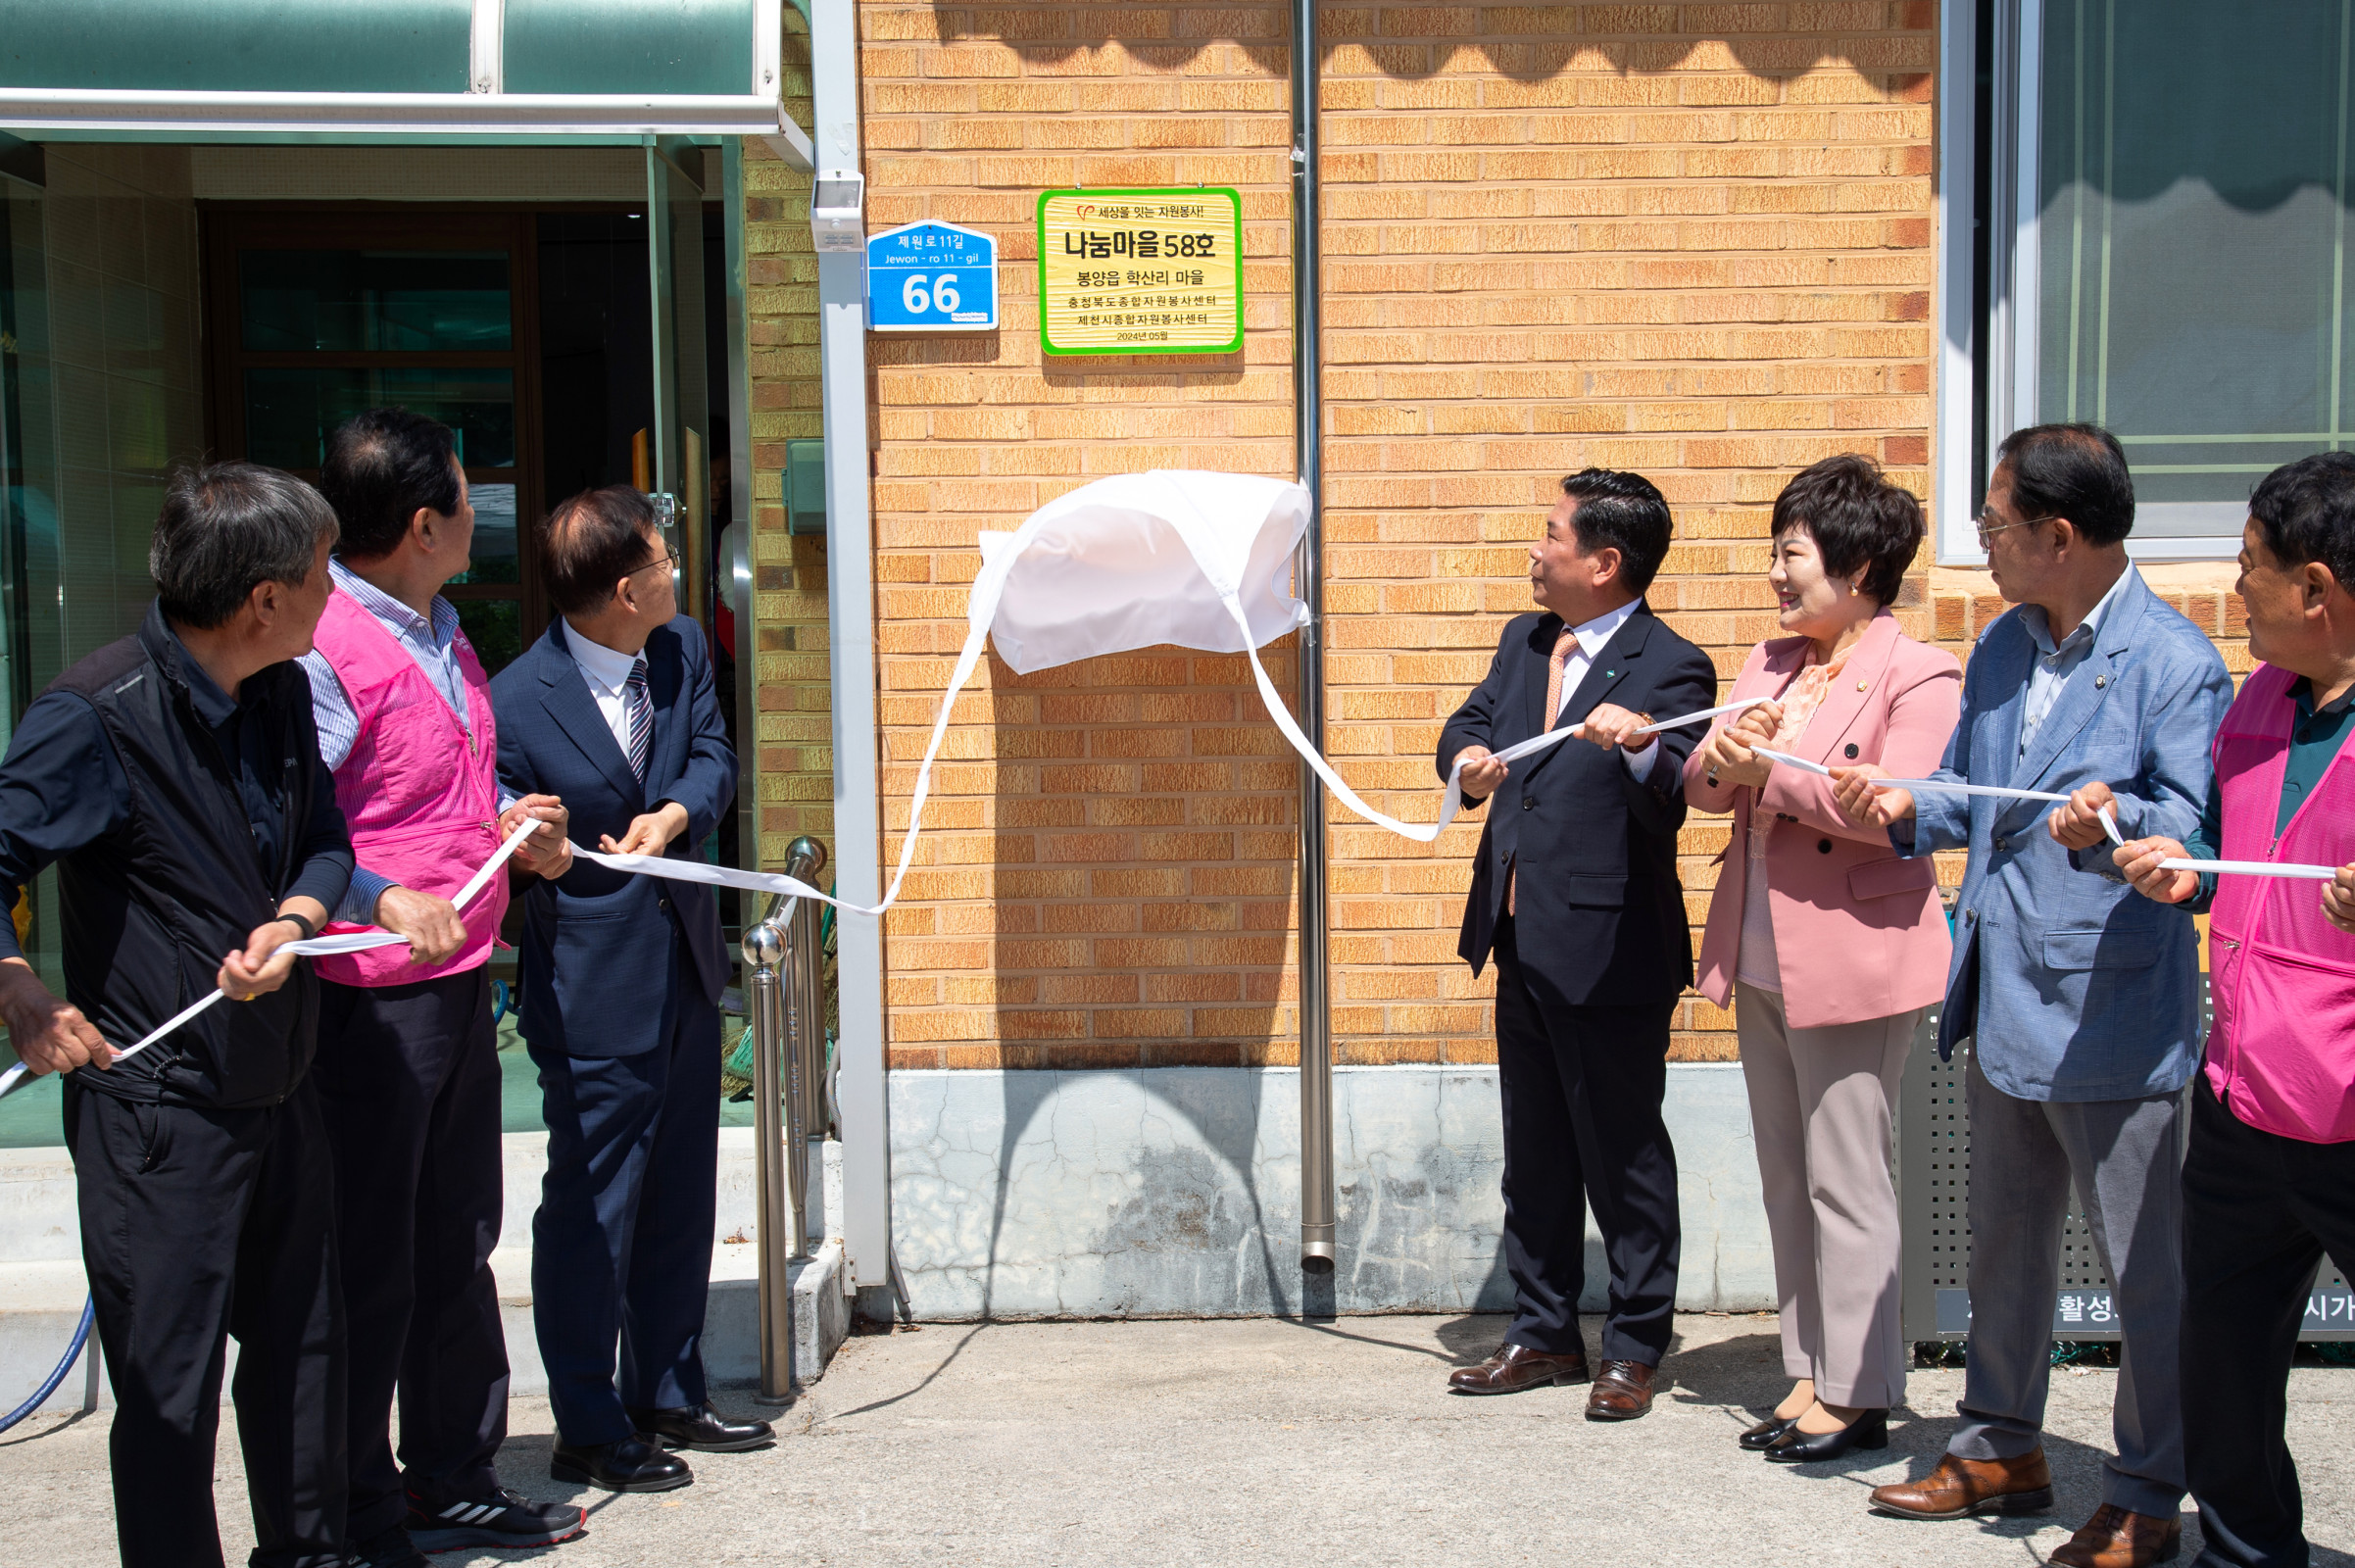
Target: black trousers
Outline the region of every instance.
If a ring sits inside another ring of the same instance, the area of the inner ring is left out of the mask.
[[[436,979],[383,988],[321,983],[319,1051],[313,1072],[335,1161],[342,1285],[349,1328],[349,1536],[358,1543],[403,1521],[405,1484],[436,1497],[479,1496],[498,1487],[495,1458],[506,1435],[510,1372],[490,1258],[502,1224],[501,1082],[487,966]],[[389,1423],[397,1384],[401,1415],[400,1453],[396,1464]]]
[[[82,1250],[116,1406],[110,1441],[119,1546],[124,1568],[218,1568],[222,1563],[213,1491],[226,1334],[240,1343],[233,1394],[258,1544],[248,1561],[263,1568],[340,1568],[345,1515],[345,1348],[333,1219],[333,1172],[313,1088],[306,1079],[280,1106],[238,1111],[132,1103],[67,1081],[64,1092],[64,1136],[75,1166]]]
[[[1675,1155],[1661,1113],[1666,1085],[1665,1062],[1674,1002],[1623,1006],[1570,1005],[1520,960],[1514,920],[1506,915],[1496,931],[1496,1030],[1503,1121],[1504,1256],[1517,1300],[1507,1342],[1557,1354],[1583,1349],[1577,1307],[1585,1283],[1585,1213],[1591,1203],[1603,1241],[1611,1280],[1599,1356],[1657,1365],[1670,1341],[1681,1243]]]
[[[2251,1128],[2218,1100],[2203,1071],[2195,1076],[2189,1145],[2183,1173],[2184,1299],[2181,1348],[2186,1482],[2200,1510],[2206,1545],[2199,1568],[2305,1568],[2310,1556],[2302,1529],[2302,1496],[2284,1433],[2287,1376],[2315,1272],[2326,1250],[2344,1266],[2355,1267],[2355,1143],[2311,1144]]]

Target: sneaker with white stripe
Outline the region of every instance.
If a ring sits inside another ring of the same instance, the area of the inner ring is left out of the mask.
[[[573,1505],[531,1502],[511,1490],[501,1489],[484,1495],[446,1498],[428,1497],[412,1489],[408,1494],[407,1528],[417,1550],[429,1553],[471,1547],[515,1548],[551,1545],[582,1535],[586,1523],[583,1510]]]

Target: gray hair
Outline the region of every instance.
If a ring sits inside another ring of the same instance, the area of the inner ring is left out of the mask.
[[[281,470],[238,461],[173,470],[150,545],[150,570],[163,611],[170,618],[202,629],[226,623],[261,583],[303,584],[314,566],[319,542],[334,543],[340,532],[335,514],[316,488]]]

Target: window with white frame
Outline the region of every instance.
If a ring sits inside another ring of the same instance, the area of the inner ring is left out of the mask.
[[[2261,475],[2295,457],[2355,443],[2355,300],[2349,299],[2350,47],[2355,38],[2355,0],[1995,0],[1990,207],[2009,221],[1991,225],[1984,455],[2004,432],[2029,423],[2075,418],[2105,424],[2120,437],[2134,469],[2138,505],[2132,552],[2141,560],[2229,559],[2237,551],[2247,496]],[[1943,507],[1942,559],[1969,559],[1953,525],[1963,508]]]

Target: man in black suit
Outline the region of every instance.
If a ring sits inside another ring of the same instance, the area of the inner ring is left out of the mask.
[[[1672,518],[1659,490],[1638,474],[1591,468],[1569,477],[1529,556],[1533,596],[1544,612],[1508,622],[1489,675],[1445,726],[1436,761],[1444,778],[1461,758],[1466,799],[1496,797],[1479,847],[1458,951],[1478,974],[1493,952],[1497,966],[1496,1028],[1504,1142],[1504,1251],[1517,1305],[1502,1348],[1484,1364],[1455,1371],[1449,1385],[1463,1394],[1498,1394],[1591,1379],[1577,1310],[1584,1284],[1585,1205],[1592,1202],[1610,1265],[1609,1301],[1588,1418],[1629,1420],[1650,1409],[1654,1372],[1670,1339],[1681,1242],[1674,1153],[1661,1115],[1671,1014],[1693,972],[1690,934],[1675,858],[1683,818],[1682,768],[1698,729],[1635,733],[1651,718],[1686,714],[1713,704],[1717,678],[1709,658],[1655,617],[1641,598],[1670,549]],[[1542,732],[1576,724],[1579,735],[1507,766],[1490,754]]]
[[[700,1348],[713,1238],[720,1032],[717,1003],[729,972],[711,889],[568,858],[525,894],[520,1030],[539,1074],[550,1140],[542,1201],[533,1223],[533,1312],[558,1430],[552,1478],[617,1492],[657,1492],[689,1484],[692,1473],[664,1448],[729,1451],[771,1442],[766,1423],[730,1421],[710,1408]],[[516,794],[563,792],[576,837],[613,853],[691,859],[734,798],[736,773],[701,627],[676,612],[672,565],[648,497],[616,485],[563,502],[541,526],[541,561],[559,620],[493,682],[501,780]]]

